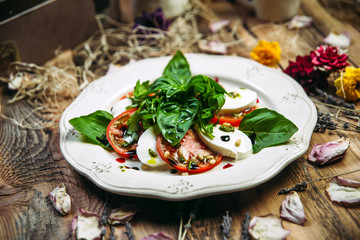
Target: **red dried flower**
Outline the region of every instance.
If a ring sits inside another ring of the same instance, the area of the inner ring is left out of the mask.
[[[344,68],[350,64],[347,62],[348,56],[336,47],[330,46],[323,46],[323,45],[318,47],[315,51],[311,51],[310,53],[311,61],[315,67],[316,66],[319,70],[328,71],[336,71]]]

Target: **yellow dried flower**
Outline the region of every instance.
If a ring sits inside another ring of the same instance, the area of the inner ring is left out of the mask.
[[[267,66],[271,67],[275,67],[279,63],[281,51],[279,43],[275,41],[276,42],[270,42],[262,40],[260,40],[257,45],[257,46],[253,48],[250,54],[251,58],[260,63]]]
[[[350,67],[346,67],[344,73],[339,78],[335,80],[334,84],[337,90],[336,93],[337,95],[342,97],[347,101],[355,101],[359,99],[360,97],[360,68]]]

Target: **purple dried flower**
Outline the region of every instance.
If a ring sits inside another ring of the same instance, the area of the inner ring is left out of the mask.
[[[135,23],[133,27],[134,28],[138,27],[140,25],[145,27],[156,28],[160,29],[164,31],[167,31],[169,26],[171,22],[169,20],[165,19],[164,14],[162,8],[157,8],[154,12],[150,13],[143,12],[141,16],[140,17],[136,17],[134,20]],[[148,33],[144,33],[142,34],[146,34]]]

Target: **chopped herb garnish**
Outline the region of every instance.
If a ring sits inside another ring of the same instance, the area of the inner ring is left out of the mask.
[[[153,150],[149,148],[149,150],[148,151],[150,156],[154,158],[158,156]]]
[[[224,132],[234,132],[235,128],[231,125],[227,126],[226,125],[222,125],[219,127],[219,131],[220,130]]]

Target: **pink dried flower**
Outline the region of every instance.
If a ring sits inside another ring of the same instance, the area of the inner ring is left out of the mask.
[[[338,204],[342,204],[346,206],[359,206],[360,204],[360,182],[342,178],[340,177],[334,177],[328,184],[326,189],[326,193],[331,201]]]
[[[113,209],[109,212],[108,223],[112,225],[123,224],[130,221],[136,213],[135,207],[130,205],[125,205],[119,208]]]
[[[311,51],[310,53],[311,61],[318,69],[325,71],[336,71],[344,68],[349,65],[348,61],[347,63],[348,55],[342,52],[339,48],[331,46],[325,46],[323,45],[318,47],[315,51]]]
[[[306,219],[303,206],[299,196],[298,196],[297,192],[291,192],[285,199],[282,203],[280,217],[289,221],[293,222],[297,224],[302,225],[306,222]]]
[[[173,240],[173,238],[164,232],[157,232],[159,233],[155,233],[145,237],[140,240]]]
[[[338,159],[340,159],[344,157],[345,153],[348,148],[350,144],[350,139],[348,139],[340,138],[340,139],[333,141],[325,143],[315,144],[308,157],[308,161],[320,165],[324,165],[332,162]]]
[[[75,238],[78,239],[87,239],[100,240],[102,236],[102,228],[99,223],[100,219],[100,216],[96,213],[87,211],[81,208],[79,210],[79,215],[74,217],[72,221],[72,232]]]

